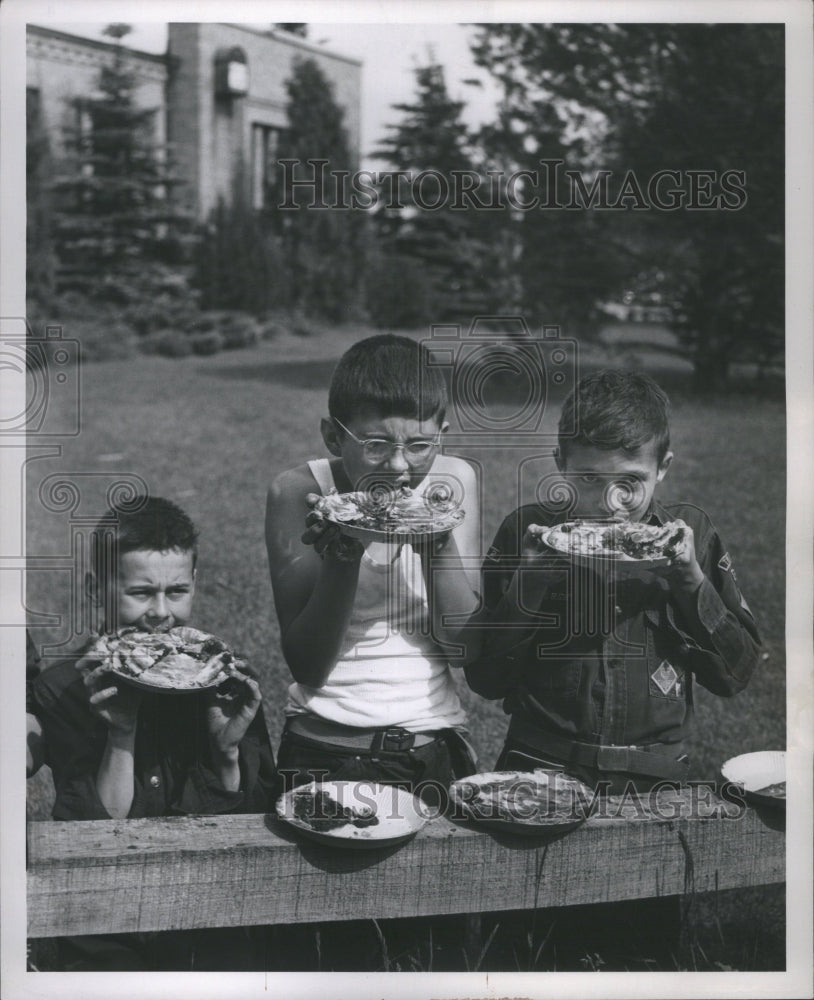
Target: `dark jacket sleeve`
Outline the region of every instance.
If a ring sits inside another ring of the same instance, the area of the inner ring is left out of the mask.
[[[503,698],[515,687],[531,652],[530,647],[540,628],[557,620],[545,613],[545,592],[551,587],[564,586],[567,572],[560,556],[542,554],[533,569],[523,567],[519,581],[519,602],[509,593],[512,582],[519,569],[522,540],[528,524],[547,524],[544,513],[535,507],[525,507],[517,510],[504,520],[482,565],[482,581],[483,606],[474,624],[482,633],[479,656],[465,665],[466,682],[475,692],[489,699]],[[526,573],[535,573],[535,599],[525,602],[524,578]]]
[[[261,707],[239,746],[240,788],[236,793],[225,789],[211,767],[203,704],[197,706],[158,694],[140,708],[134,766],[134,796],[128,818],[174,815],[266,812],[272,809],[278,789],[276,768]],[[53,772],[56,794],[53,818],[59,820],[90,820],[111,818],[97,794],[96,777],[107,740],[106,726],[90,712],[87,691],[72,661],[45,670],[34,686],[34,695],[45,734],[49,763]],[[181,707],[191,714],[182,720],[176,715]]]
[[[277,797],[282,790],[278,783],[278,776],[261,705],[239,746],[240,789],[236,792],[226,790],[210,765],[208,752],[202,752],[186,771],[167,806],[168,814],[198,814],[211,815],[229,813],[264,813],[272,810]]]
[[[37,679],[41,673],[42,665],[38,651],[29,631],[26,629],[26,712],[37,716],[37,708],[34,693],[34,687]]]
[[[45,758],[52,771],[56,794],[53,818],[59,820],[110,819],[98,796],[95,779],[104,749],[106,737],[104,725],[89,710],[87,690],[79,673],[75,668],[75,658],[58,663],[42,672],[33,684],[32,695],[36,711],[42,725],[45,742]]]
[[[745,688],[759,662],[761,643],[756,622],[740,589],[731,559],[711,521],[703,511],[689,504],[669,509],[671,515],[680,517],[693,528],[697,558],[705,578],[696,594],[696,610],[698,621],[693,633],[672,604],[668,605],[668,618],[672,626],[678,630],[689,649],[690,667],[699,683],[713,693],[722,696],[732,696]]]

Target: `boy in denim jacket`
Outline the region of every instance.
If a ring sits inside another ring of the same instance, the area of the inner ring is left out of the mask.
[[[709,517],[698,507],[685,503],[663,506],[654,497],[671,464],[667,396],[649,376],[637,373],[602,371],[583,377],[563,405],[555,459],[574,500],[569,510],[527,504],[505,518],[483,565],[484,608],[473,621],[465,674],[472,689],[488,698],[502,698],[511,722],[497,768],[525,770],[540,766],[562,769],[617,794],[631,781],[640,789],[662,781],[681,781],[689,774],[686,742],[692,710],[692,681],[725,698],[743,690],[758,662],[760,641],[755,621],[738,586],[731,559]],[[667,566],[625,569],[625,565],[571,561],[546,546],[540,538],[549,526],[576,519],[615,518],[659,526],[672,521],[685,530]],[[569,438],[566,428],[578,428]]]

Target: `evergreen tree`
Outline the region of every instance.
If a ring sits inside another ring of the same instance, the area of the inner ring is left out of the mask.
[[[26,120],[27,227],[26,268],[27,296],[29,302],[37,304],[41,309],[48,310],[54,294],[54,257],[52,239],[52,212],[50,182],[52,163],[49,139],[41,118],[36,91],[27,93]]]
[[[715,171],[712,181],[702,182],[701,200],[710,203],[702,188],[720,193],[719,179],[728,170],[744,171],[747,199],[741,204],[729,197],[729,207],[660,210],[529,213],[524,239],[526,294],[531,286],[530,260],[540,261],[539,271],[564,300],[579,290],[589,303],[609,291],[607,278],[616,292],[657,290],[672,307],[673,324],[701,384],[721,381],[735,356],[769,360],[783,344],[784,104],[783,27],[771,24],[483,24],[473,46],[476,62],[489,70],[504,87],[503,121],[492,136],[494,146],[522,160],[518,147],[531,139],[534,153],[525,162],[539,169],[539,157],[557,157],[586,174],[599,166],[614,171],[617,178],[633,175],[642,185],[660,170],[676,171],[686,195],[692,171]],[[541,214],[553,217],[549,241]]]
[[[308,31],[308,23],[295,23],[287,22],[285,23],[278,23],[273,25],[273,28],[292,34],[299,37],[306,38]]]
[[[101,297],[119,297],[133,280],[143,287],[149,280],[151,268],[162,264],[177,265],[185,258],[192,221],[174,202],[172,189],[182,181],[173,173],[167,149],[156,141],[154,119],[158,109],[139,108],[134,99],[135,78],[128,69],[125,51],[120,41],[130,30],[127,25],[109,25],[106,33],[118,41],[112,62],[101,69],[96,94],[72,100],[77,124],[66,131],[66,156],[60,164],[53,186],[55,196],[54,247],[59,264],[58,281],[61,287],[73,287]]]
[[[420,262],[435,320],[468,320],[471,316],[498,308],[505,298],[505,289],[500,288],[500,262],[494,256],[504,234],[486,230],[477,210],[466,200],[454,208],[457,188],[456,173],[476,170],[470,134],[462,118],[465,103],[450,98],[443,67],[432,59],[428,64],[415,69],[416,91],[414,101],[391,106],[403,116],[397,124],[388,125],[389,133],[374,155],[386,160],[398,171],[408,172],[413,183],[402,177],[396,184],[386,181],[379,195],[384,208],[377,215],[379,244],[397,268],[402,257]],[[480,179],[474,183],[476,196],[480,189]]]
[[[248,196],[245,166],[240,162],[235,172],[230,199],[219,198],[217,205],[208,218],[195,252],[195,282],[200,291],[200,304],[203,309],[241,310],[259,314],[272,307],[285,308],[291,303],[292,283],[278,237],[264,224],[260,213],[251,206]]]
[[[342,195],[334,172],[355,170],[356,164],[349,148],[343,110],[335,101],[331,84],[314,59],[297,59],[287,85],[287,109],[288,127],[281,137],[277,160],[295,161],[291,169],[279,169],[273,191],[267,200],[270,222],[281,237],[295,307],[308,314],[324,316],[335,321],[344,319],[357,307],[363,272],[361,253],[364,222],[359,213],[341,207]],[[296,181],[316,179],[318,189],[298,186]],[[323,168],[308,163],[309,159],[327,161]]]

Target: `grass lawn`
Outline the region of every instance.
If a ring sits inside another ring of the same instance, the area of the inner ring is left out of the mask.
[[[119,476],[133,472],[144,479],[152,493],[178,500],[201,529],[201,547],[194,623],[222,636],[262,669],[266,717],[275,746],[281,733],[288,672],[281,655],[262,536],[266,487],[279,471],[324,454],[318,419],[326,412],[327,388],[334,363],[345,348],[361,336],[359,330],[325,329],[305,339],[287,335],[247,351],[175,360],[146,357],[88,365],[82,371],[81,434],[64,442],[61,456],[28,463],[27,523],[29,555],[53,555],[71,552],[68,515],[47,510],[38,493],[41,480],[55,472],[76,480],[82,492],[78,515],[94,516],[106,507],[106,488]],[[690,390],[685,367],[658,353],[637,351],[637,356],[666,387],[673,401],[673,446],[677,456],[661,493],[664,500],[689,500],[707,509],[727,543],[744,591],[759,620],[765,641],[765,659],[747,691],[731,700],[715,699],[698,689],[693,777],[714,778],[723,760],[742,751],[785,747],[784,591],[785,413],[783,400],[745,386],[714,398],[698,398]],[[520,502],[533,498],[536,480],[554,470],[550,440],[514,448],[461,450],[481,467],[483,494],[484,551],[504,515]],[[29,572],[27,603],[31,611],[61,614],[64,627],[31,629],[38,644],[70,641],[70,587],[67,573]],[[483,770],[492,768],[508,722],[500,706],[469,694],[461,684]],[[619,364],[623,349],[609,345],[582,351],[582,364]],[[542,430],[552,432],[558,414],[547,411]],[[33,795],[35,815],[40,811],[45,791]]]

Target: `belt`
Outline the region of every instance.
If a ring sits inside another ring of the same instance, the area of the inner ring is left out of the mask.
[[[438,731],[414,733],[400,727],[367,728],[346,726],[308,715],[289,716],[284,731],[315,741],[349,749],[379,751],[398,751],[412,749],[428,745],[438,740],[443,734]]]
[[[568,739],[541,728],[535,724],[515,715],[511,719],[507,739],[516,739],[540,752],[554,755],[564,762],[607,772],[628,772],[639,775],[678,781],[686,780],[689,768],[688,760],[678,760],[668,755],[677,748],[666,744],[646,746],[604,745]]]

